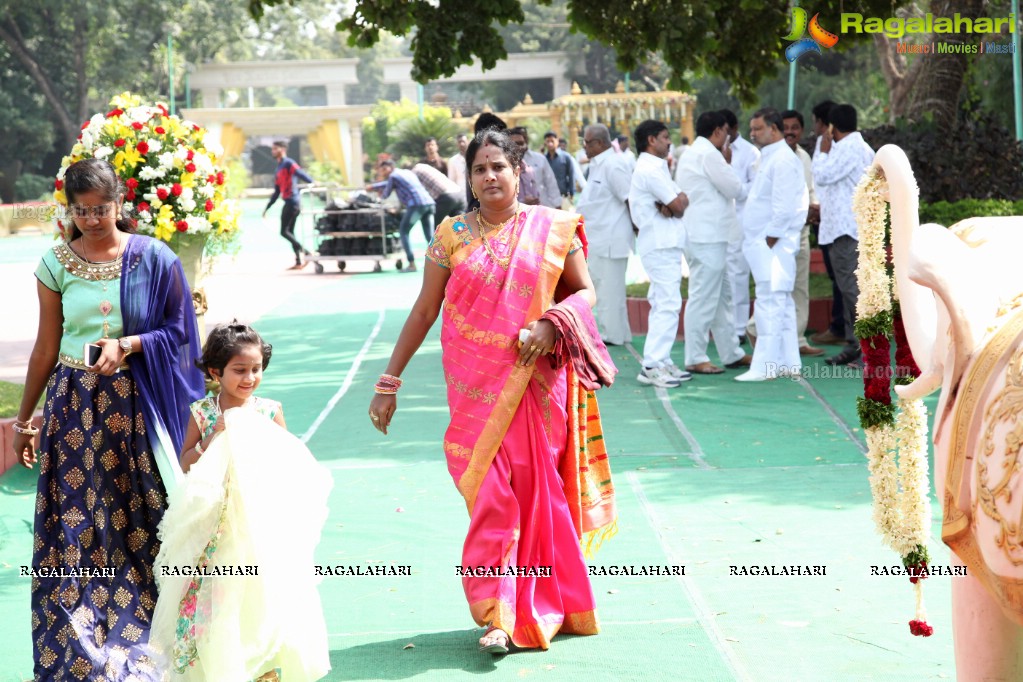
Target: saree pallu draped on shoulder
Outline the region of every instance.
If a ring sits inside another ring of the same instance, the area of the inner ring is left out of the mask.
[[[578,485],[564,485],[559,470],[570,442],[569,409],[574,404],[565,367],[554,369],[544,360],[529,368],[518,365],[518,331],[549,309],[576,233],[582,229],[580,216],[535,206],[490,241],[497,258],[513,253],[507,272],[496,264],[478,239],[453,254],[442,315],[443,361],[451,420],[443,442],[449,470],[472,516],[462,559],[463,584],[473,617],[479,625],[491,624],[508,632],[517,646],[546,648],[557,631],[594,635],[598,630],[593,597],[579,542],[579,534],[566,497],[566,488],[578,490]]]

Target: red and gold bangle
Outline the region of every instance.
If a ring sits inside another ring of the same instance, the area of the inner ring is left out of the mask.
[[[376,393],[384,395],[395,395],[403,383],[400,378],[389,374],[382,374],[378,380],[374,388]]]
[[[32,425],[32,419],[27,420],[16,420],[12,425],[12,430],[20,434],[34,436],[39,434],[39,429],[33,426]]]

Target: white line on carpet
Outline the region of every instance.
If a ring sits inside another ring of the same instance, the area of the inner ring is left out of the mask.
[[[800,377],[797,382],[821,405],[826,412],[838,426],[857,447],[863,455],[867,454],[867,448],[864,442],[859,439],[842,418],[819,392],[804,378]]]
[[[673,408],[666,389],[655,386],[655,393],[670,418],[683,437],[690,444],[691,452],[685,453],[680,453],[694,462],[697,468],[704,469],[713,469],[705,460],[702,449],[698,442],[685,425]],[[642,368],[642,357],[630,342],[625,344],[626,347]]]
[[[368,352],[381,329],[385,318],[385,310],[381,309],[375,326],[354,360],[341,386],[307,430],[301,437],[302,443],[308,443],[315,433],[350,387],[365,356]]]
[[[704,629],[709,639],[721,656],[734,679],[743,682],[749,682],[753,680],[736,653],[728,643],[719,628],[712,612],[694,583],[688,576],[675,576],[693,607],[698,622]],[[676,555],[662,533],[655,513],[635,472],[629,471],[626,476],[647,518],[648,523],[655,534],[670,564],[683,565],[681,558]]]

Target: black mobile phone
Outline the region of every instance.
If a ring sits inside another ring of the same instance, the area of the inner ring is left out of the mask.
[[[92,367],[100,358],[102,351],[101,345],[87,343],[84,346],[83,354],[84,362],[87,367]]]

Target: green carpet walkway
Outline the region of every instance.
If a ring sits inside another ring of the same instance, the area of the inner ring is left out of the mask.
[[[447,420],[437,327],[408,368],[391,432],[386,438],[371,428],[366,406],[420,284],[420,273],[339,274],[328,269],[312,290],[293,295],[253,323],[275,347],[260,393],[282,401],[291,432],[302,436],[334,478],[330,513],[317,554],[319,564],[410,566],[410,577],[326,577],[319,587],[330,635],[332,680],[470,680],[670,680],[829,681],[954,679],[948,578],[930,578],[926,589],[934,637],[911,638],[906,622],[913,616],[913,592],[906,579],[870,575],[871,566],[899,563],[873,532],[862,435],[855,425],[855,398],[862,386],[857,376],[826,378],[821,360],[809,362],[807,383],[784,380],[751,385],[731,381],[736,372],[697,378],[677,389],[655,389],[638,384],[635,348],[611,349],[621,372],[615,385],[599,394],[620,506],[619,532],[596,556],[594,567],[683,565],[682,576],[597,576],[592,579],[603,627],[599,637],[558,636],[549,652],[524,652],[496,660],[475,651],[480,630],[472,624],[455,569],[469,518],[447,472],[440,443]],[[29,581],[17,572],[31,557],[34,473],[19,469],[0,478],[0,615],[5,623],[0,641],[0,681],[31,679]],[[780,576],[730,575],[730,566],[825,566],[826,575]],[[935,526],[931,547],[935,563],[948,563]],[[682,344],[675,347],[676,363],[682,364]]]

